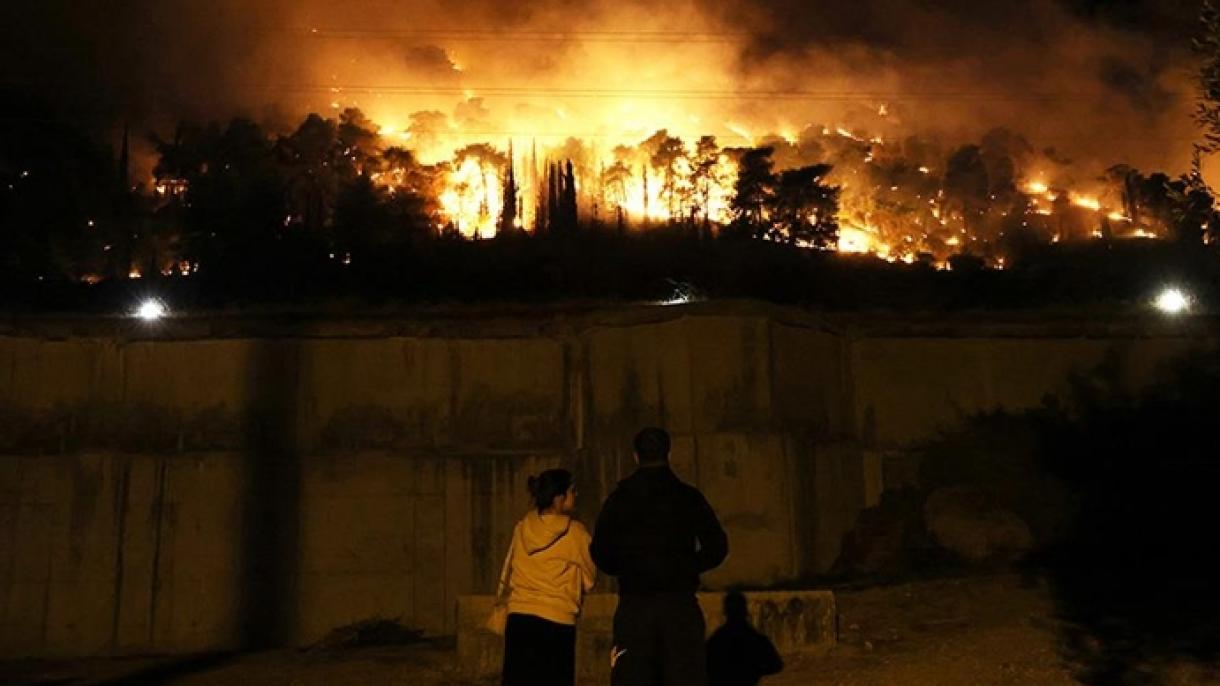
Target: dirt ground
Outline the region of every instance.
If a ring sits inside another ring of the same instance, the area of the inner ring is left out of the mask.
[[[1066,664],[1059,647],[1066,628],[1057,618],[1049,595],[1041,583],[1006,574],[992,576],[926,581],[838,592],[840,643],[829,655],[790,657],[783,673],[763,680],[767,686],[823,685],[854,686],[889,685],[939,685],[1076,684],[1077,665]],[[234,684],[298,686],[358,684],[406,684],[428,686],[471,684],[454,676],[452,643],[427,642],[410,646],[353,648],[334,651],[278,651],[240,655],[202,656],[170,660],[149,659],[0,663],[0,683],[53,685],[116,684],[172,684],[184,686],[215,686]],[[1186,684],[1214,683],[1215,674],[1193,665],[1163,665],[1147,683]]]

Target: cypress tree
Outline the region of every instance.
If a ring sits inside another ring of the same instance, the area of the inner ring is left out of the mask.
[[[547,172],[547,195],[546,204],[547,210],[546,223],[548,230],[552,232],[556,230],[559,218],[558,215],[558,177],[555,163],[548,163]]]
[[[510,140],[509,151],[509,158],[506,178],[503,187],[503,198],[499,228],[499,233],[512,233],[516,228],[516,223],[518,203],[518,190],[516,184],[514,170],[514,158],[512,144]]]
[[[569,230],[572,231],[576,230],[578,220],[577,207],[576,185],[574,175],[574,168],[570,159],[566,164],[566,171],[564,183],[564,193],[563,197],[564,207],[564,220]]]

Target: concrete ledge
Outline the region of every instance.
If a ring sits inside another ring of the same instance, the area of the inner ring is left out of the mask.
[[[836,607],[833,592],[824,590],[794,591],[745,592],[751,624],[770,639],[781,655],[826,652],[836,643]],[[484,630],[484,624],[491,610],[493,597],[489,595],[459,596],[457,606],[457,658],[461,672],[473,678],[497,675],[501,667],[503,639]],[[613,616],[617,605],[617,596],[608,594],[596,594],[587,597],[578,627],[577,644],[577,676],[580,683],[608,683]],[[723,624],[723,593],[699,593],[698,599],[703,611],[709,635]]]

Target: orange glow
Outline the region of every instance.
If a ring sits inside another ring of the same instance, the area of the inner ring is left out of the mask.
[[[1094,211],[1100,211],[1101,207],[1101,203],[1098,199],[1091,197],[1078,195],[1073,197],[1072,198],[1072,203],[1077,206],[1085,208]]]

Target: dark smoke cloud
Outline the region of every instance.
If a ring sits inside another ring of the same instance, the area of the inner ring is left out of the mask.
[[[1079,158],[1173,167],[1183,165],[1193,133],[1189,118],[1191,92],[1189,43],[1196,3],[1149,0],[1039,0],[983,3],[978,0],[739,0],[730,3],[699,0],[665,4],[635,0],[577,0],[530,2],[410,0],[406,2],[202,0],[11,0],[0,6],[0,85],[13,107],[29,116],[66,117],[110,132],[123,123],[164,130],[180,119],[224,118],[238,114],[283,122],[332,104],[327,85],[343,86],[343,104],[387,110],[387,95],[352,94],[351,85],[427,86],[441,90],[417,97],[398,92],[394,106],[489,121],[530,111],[568,108],[572,117],[598,105],[588,99],[564,102],[564,89],[659,87],[691,91],[778,90],[803,93],[876,94],[876,98],[686,101],[666,104],[670,111],[686,106],[703,122],[743,121],[760,134],[780,124],[851,122],[892,98],[893,125],[966,138],[1001,124],[1022,131],[1036,144],[1067,150]],[[457,112],[461,87],[525,86],[541,91],[514,100],[491,98]],[[631,46],[616,38],[641,32],[661,32],[666,37]],[[487,31],[533,32],[519,41],[485,40]],[[687,32],[712,42],[688,45]]]

